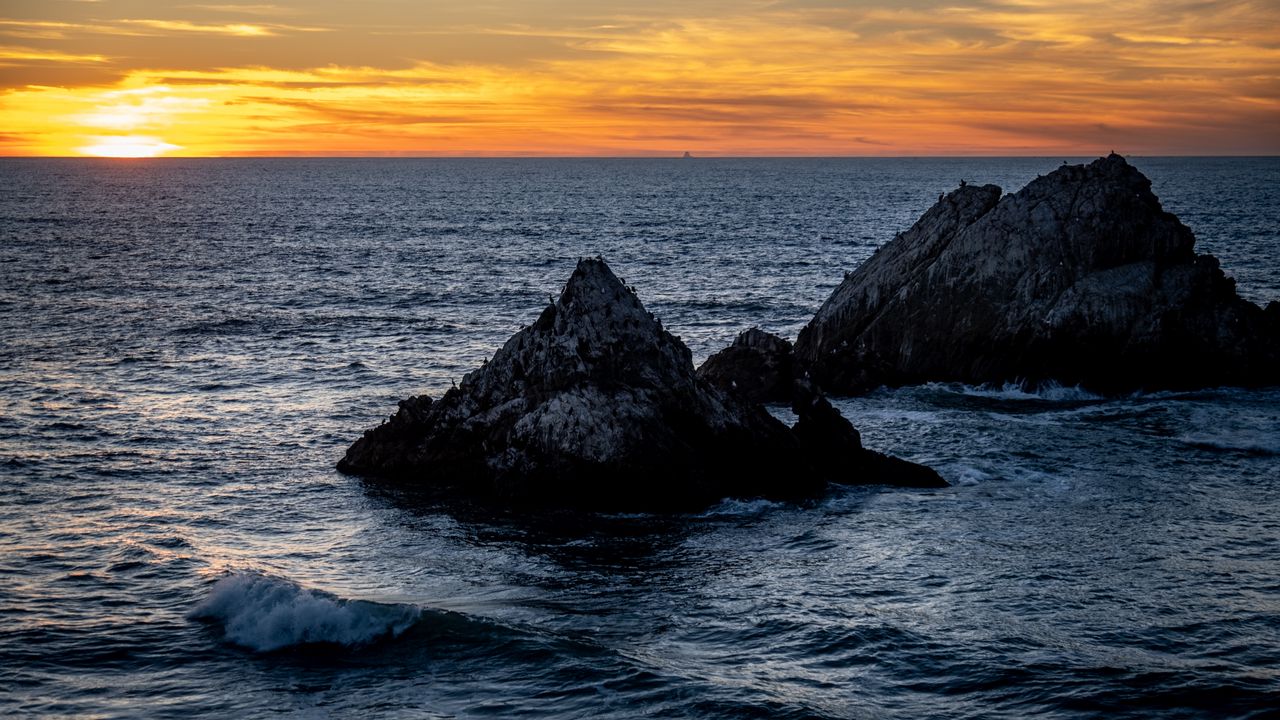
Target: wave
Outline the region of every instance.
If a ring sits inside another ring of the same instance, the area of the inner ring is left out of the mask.
[[[213,585],[208,596],[187,614],[189,618],[213,621],[222,626],[227,641],[255,651],[267,652],[298,645],[325,643],[354,647],[366,645],[381,639],[398,636],[420,619],[423,611],[417,606],[345,599],[326,592],[304,588],[290,581],[250,572],[240,572],[223,577]]]
[[[727,498],[697,515],[702,518],[747,517],[756,517],[778,508],[786,507],[785,503],[761,498],[751,499]]]
[[[1093,393],[1078,386],[1064,386],[1055,382],[1047,381],[1036,385],[1029,385],[1025,383],[1006,383],[1001,386],[987,385],[976,386],[956,383],[945,383],[933,382],[923,385],[926,389],[939,392],[955,393],[973,397],[1003,400],[1035,400],[1055,402],[1072,402],[1105,400],[1104,396]]]
[[[216,335],[214,336],[249,334],[261,324],[261,319],[238,317],[222,317],[224,318],[202,320],[179,327],[175,330],[176,334],[185,335]]]
[[[1201,434],[1191,433],[1180,436],[1179,441],[1198,449],[1222,452],[1234,452],[1255,455],[1269,456],[1280,455],[1280,440],[1274,436],[1256,432],[1241,432],[1233,434]]]
[[[1032,484],[1043,490],[1048,489],[1068,489],[1071,485],[1066,478],[1031,468],[1012,465],[999,466],[995,465],[972,465],[960,463],[952,463],[935,466],[939,473],[953,485],[958,487],[973,486],[996,481],[1028,484]]]
[[[944,474],[953,486],[972,486],[993,480],[999,477],[994,473],[977,467],[962,465],[956,465],[951,471]]]

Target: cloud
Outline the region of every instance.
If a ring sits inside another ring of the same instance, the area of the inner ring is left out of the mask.
[[[240,15],[281,16],[294,15],[299,14],[299,10],[278,5],[264,4],[191,4],[180,6],[181,8]]]
[[[306,111],[321,121],[304,123],[289,128],[303,127],[313,130],[323,128],[362,126],[369,127],[388,127],[430,124],[466,124],[471,125],[492,121],[482,116],[454,113],[424,114],[398,111],[389,108],[371,109],[347,106],[341,104],[263,96],[246,96],[243,101]]]
[[[0,46],[0,66],[7,65],[15,61],[28,62],[33,61],[63,63],[105,63],[110,59],[105,56],[93,54],[78,54],[48,50],[44,50],[26,47]]]
[[[308,27],[274,24],[228,23],[220,24],[207,24],[176,20],[140,19],[125,19],[117,22],[163,31],[220,35],[229,35],[241,37],[269,37],[278,35],[284,32],[325,32],[326,28]]]
[[[707,153],[838,154],[1064,153],[1079,149],[1142,148],[1147,152],[1280,152],[1280,18],[1275,3],[1130,0],[1126,2],[1011,0],[870,2],[823,0],[714,2],[655,0],[640,8],[620,0],[409,4],[388,1],[169,5],[138,0],[127,7],[143,20],[107,5],[77,12],[59,8],[0,21],[0,33],[16,39],[0,52],[1,108],[13,132],[68,151],[95,124],[153,128],[185,153],[333,152],[338,153],[664,153],[688,145]],[[105,93],[158,87],[150,104]]]

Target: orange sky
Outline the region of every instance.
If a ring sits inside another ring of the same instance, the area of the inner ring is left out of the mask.
[[[327,0],[276,2],[109,0],[5,0],[0,6],[0,155],[672,155],[687,150],[697,155],[1095,155],[1111,150],[1139,154],[1280,154],[1280,2],[1112,0],[1051,3],[1037,0],[863,2],[828,0],[649,0],[639,4],[604,0]]]

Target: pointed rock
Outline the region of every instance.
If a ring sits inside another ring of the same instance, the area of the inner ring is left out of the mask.
[[[966,185],[945,196],[911,228],[880,249],[841,284],[796,339],[796,362],[827,390],[842,393],[930,381],[981,383],[1057,381],[1107,391],[1280,383],[1280,312],[1265,311],[1238,297],[1212,256],[1194,254],[1192,232],[1161,207],[1146,177],[1114,153],[1084,166],[1065,166],[1002,199],[999,187]]]

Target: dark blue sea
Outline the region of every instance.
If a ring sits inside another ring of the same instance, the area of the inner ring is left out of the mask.
[[[332,469],[348,444],[413,393],[441,393],[537,315],[583,255],[602,255],[700,361],[753,324],[792,338],[844,275],[963,179],[1015,190],[1065,159],[440,160],[0,160],[0,716],[87,718],[1129,718],[1272,717],[1280,703],[1280,388],[1099,397],[1077,389],[931,385],[836,401],[871,447],[935,466],[954,486],[941,492],[843,488],[807,505],[728,501],[694,516],[524,514],[425,506]],[[1131,159],[1251,301],[1280,300],[1280,159]]]

